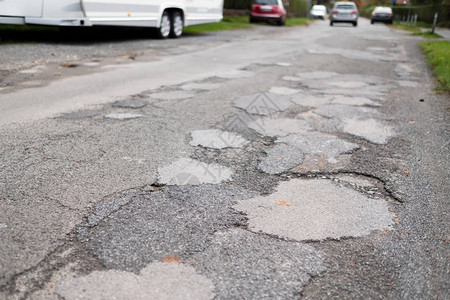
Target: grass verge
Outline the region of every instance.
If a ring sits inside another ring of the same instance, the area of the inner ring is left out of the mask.
[[[239,29],[243,29],[251,27],[248,16],[234,16],[232,17],[224,17],[222,21],[217,23],[211,23],[189,26],[184,29],[184,34],[198,34],[206,32],[210,32],[228,30]]]
[[[418,34],[422,32],[421,31],[419,27],[413,25],[405,24],[401,24],[400,22],[396,21],[395,20],[392,26],[391,24],[391,27],[402,30],[408,31],[414,34]]]
[[[253,24],[249,23],[249,16],[230,16],[228,17],[224,17],[222,21],[217,23],[212,23],[197,25],[189,26],[184,29],[184,34],[199,34],[207,32],[221,31],[225,30],[242,29],[249,28],[254,25],[264,25],[269,24],[265,22],[261,22]],[[306,18],[293,17],[286,19],[286,26],[304,26],[313,20]]]
[[[427,24],[422,22],[417,26],[405,24],[401,24],[400,22],[394,20],[394,24],[389,26],[398,29],[408,31],[413,35],[418,36],[422,36],[429,39],[434,39],[441,38],[443,37],[438,34],[430,32],[432,31],[428,31],[422,32],[422,31],[419,26],[423,27],[422,24]]]
[[[450,92],[450,41],[424,41],[419,44],[421,48],[426,55],[426,59],[428,63],[433,69],[435,75],[438,81],[438,90],[443,91]]]
[[[442,36],[436,33],[432,33],[431,31],[427,31],[423,32],[416,32],[411,34],[417,36],[422,36],[429,39],[435,39],[442,38]]]

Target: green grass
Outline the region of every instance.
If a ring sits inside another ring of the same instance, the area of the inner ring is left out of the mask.
[[[209,32],[238,29],[243,29],[251,27],[248,16],[234,16],[232,17],[224,17],[222,21],[217,23],[212,23],[204,24],[189,26],[184,29],[184,34],[197,34]]]
[[[296,17],[294,19],[294,17],[292,18],[287,18],[286,21],[286,26],[303,26],[307,25],[314,20],[312,20],[312,19]]]
[[[433,68],[434,72],[439,84],[438,86],[438,90],[450,92],[450,41],[426,41],[420,43],[420,47],[426,55],[427,63]]]
[[[443,37],[438,34],[430,32],[432,31],[428,31],[422,32],[420,28],[420,27],[424,27],[422,25],[427,23],[425,23],[421,22],[418,26],[403,24],[395,20],[393,25],[390,25],[394,28],[402,30],[409,31],[411,35],[420,36],[422,36],[426,38],[433,39],[441,38]]]
[[[421,31],[419,27],[413,25],[401,24],[400,22],[396,21],[394,21],[393,25],[390,25],[394,28],[402,30],[409,31],[413,33],[421,33]]]
[[[424,32],[416,32],[412,33],[412,35],[421,36],[422,36],[429,39],[433,39],[442,38],[442,36],[436,33],[432,33],[431,31],[426,31]]]
[[[207,32],[221,31],[226,30],[242,29],[249,28],[254,25],[266,25],[266,22],[260,22],[252,24],[249,23],[249,16],[234,16],[232,17],[224,17],[222,21],[217,23],[213,23],[197,25],[189,26],[184,29],[184,34],[199,34]],[[313,20],[305,18],[300,18],[294,17],[292,18],[286,18],[286,26],[304,26]]]

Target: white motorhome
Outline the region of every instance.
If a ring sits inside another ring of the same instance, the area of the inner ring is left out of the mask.
[[[219,22],[223,16],[223,0],[0,0],[0,24],[17,24],[23,25],[28,24],[62,26],[91,26],[95,25],[124,26],[153,27],[157,28],[158,35],[162,38],[181,36],[184,26],[213,22]]]

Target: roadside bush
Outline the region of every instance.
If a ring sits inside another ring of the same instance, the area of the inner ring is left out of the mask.
[[[442,5],[438,4],[438,5],[413,6],[409,7],[410,6],[393,6],[393,12],[397,19],[400,20],[407,18],[408,15],[418,15],[418,20],[427,23],[433,23],[434,15],[437,11],[439,13],[438,22],[441,23],[445,23],[446,17],[442,10]]]

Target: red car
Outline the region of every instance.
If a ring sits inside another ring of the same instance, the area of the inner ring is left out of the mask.
[[[256,0],[251,9],[250,16],[250,22],[265,21],[274,21],[280,25],[284,25],[286,20],[286,11],[283,5],[282,0]]]

